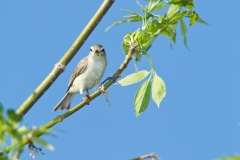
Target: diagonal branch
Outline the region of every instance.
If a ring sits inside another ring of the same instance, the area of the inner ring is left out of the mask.
[[[48,76],[45,79],[33,92],[17,110],[16,113],[23,116],[27,113],[36,102],[44,93],[64,70],[65,67],[71,60],[75,55],[80,48],[84,43],[88,37],[92,32],[97,25],[101,20],[110,7],[111,7],[115,0],[104,0],[104,1],[95,14],[77,38],[70,48],[55,66]]]
[[[150,158],[152,158],[152,160],[162,160],[156,156],[155,153],[151,153],[149,154],[143,155],[139,157],[131,159],[129,160],[144,160]]]
[[[55,125],[63,121],[63,120],[71,115],[77,111],[82,108],[86,105],[86,101],[83,101],[68,111],[61,115],[59,115],[54,119],[49,122],[43,126],[42,127],[43,130],[46,131]],[[114,82],[114,79],[115,79],[119,78],[124,69],[126,68],[128,64],[131,60],[136,51],[136,46],[131,46],[128,53],[125,57],[125,59],[123,63],[121,64],[119,68],[116,72],[112,77],[114,78],[112,79],[108,80],[108,81],[104,86],[105,90],[106,89],[111,86]],[[97,97],[101,94],[99,91],[95,91],[94,93],[89,96],[91,96],[91,100],[95,99]],[[11,145],[4,150],[5,151],[1,150],[0,153],[0,157],[11,150]],[[27,137],[23,138],[21,144],[25,145],[28,141]],[[45,133],[41,132],[42,133],[38,132],[40,133],[36,133],[36,136],[40,136]]]
[[[112,77],[114,78],[112,79],[108,80],[108,81],[104,86],[105,90],[106,89],[111,86],[114,82],[114,79],[115,79],[119,78],[124,69],[125,69],[130,61],[131,61],[132,57],[136,51],[136,46],[132,46],[134,47],[130,47],[129,50],[128,54],[125,56],[125,60],[124,61],[120,66],[119,68],[116,72]],[[77,111],[82,108],[87,104],[86,101],[83,101],[68,111],[63,114],[58,116],[54,119],[45,125],[44,124],[43,128],[48,129],[60,122],[64,121],[63,120],[71,115]],[[94,93],[89,96],[91,96],[91,100],[95,99],[97,97],[101,94],[99,91],[95,91]],[[38,136],[40,136],[39,134]]]

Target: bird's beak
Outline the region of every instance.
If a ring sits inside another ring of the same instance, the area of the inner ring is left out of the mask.
[[[97,56],[99,56],[99,51],[95,51],[95,53],[93,53]]]

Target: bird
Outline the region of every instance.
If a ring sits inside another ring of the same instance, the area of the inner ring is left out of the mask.
[[[82,96],[83,100],[86,100],[88,105],[90,102],[90,96],[88,90],[89,90],[96,86],[99,87],[101,86],[100,81],[105,71],[107,64],[106,54],[105,50],[103,46],[99,44],[95,44],[90,47],[90,50],[89,55],[82,59],[77,65],[71,76],[65,96],[61,99],[61,101],[57,104],[53,110],[54,111],[66,109],[67,111],[70,107],[70,105],[71,101],[75,94],[80,93]],[[86,99],[83,95],[83,94],[85,90],[87,92]]]

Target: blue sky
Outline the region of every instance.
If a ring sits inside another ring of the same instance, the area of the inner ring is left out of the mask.
[[[199,0],[195,0],[195,8],[201,18],[208,22],[211,27],[197,23],[194,27],[188,27],[188,45],[191,51],[187,50],[183,43],[183,38],[179,31],[177,37],[177,44],[171,50],[167,37],[159,37],[153,45],[149,52],[156,70],[165,82],[167,93],[159,109],[151,99],[148,109],[136,118],[133,106],[133,98],[141,82],[125,88],[115,84],[108,89],[110,104],[110,108],[102,95],[90,104],[54,127],[56,129],[61,129],[65,132],[56,132],[58,138],[50,137],[43,137],[56,148],[54,152],[44,149],[45,155],[37,157],[37,159],[91,159],[118,160],[127,159],[154,152],[163,159],[168,160],[182,159],[187,160],[193,160],[212,159],[228,155],[240,154],[240,100],[239,96],[240,86],[239,70],[240,66],[239,24],[238,20],[240,1],[233,1],[228,6],[225,2],[208,1],[204,3]],[[0,46],[1,50],[0,59],[1,87],[0,100],[4,107],[17,109],[23,102],[50,72],[54,66],[68,49],[100,5],[102,1],[49,1],[43,0],[41,1],[0,1],[0,8]],[[108,64],[104,78],[113,75],[125,58],[121,48],[122,39],[124,35],[135,30],[140,27],[140,23],[131,24],[127,23],[113,28],[106,33],[104,29],[127,14],[119,9],[127,9],[140,12],[139,8],[134,0],[117,0],[71,62],[50,88],[27,114],[24,118],[24,124],[30,127],[43,125],[65,111],[52,112],[53,107],[58,103],[65,93],[71,73],[79,61],[89,53],[89,47],[93,44],[99,43],[104,45],[107,52]],[[142,61],[138,64],[139,70],[150,69],[147,59],[143,57]],[[123,77],[136,71],[132,61],[122,75]],[[75,95],[71,107],[81,102],[81,95]],[[20,157],[25,160],[30,159],[27,148]]]

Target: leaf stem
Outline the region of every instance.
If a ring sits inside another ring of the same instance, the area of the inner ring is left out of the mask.
[[[155,70],[151,59],[147,52],[145,54],[147,58],[152,69],[155,74]]]

